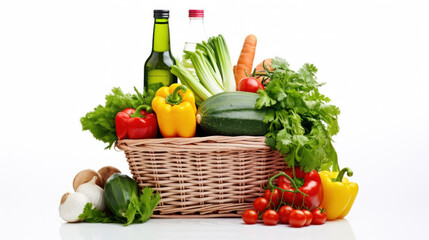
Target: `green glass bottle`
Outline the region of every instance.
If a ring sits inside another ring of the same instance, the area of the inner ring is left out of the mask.
[[[168,22],[169,14],[169,10],[154,10],[154,18],[155,20],[154,25],[153,38],[152,51],[149,57],[146,61],[144,67],[144,91],[147,92],[149,85],[160,82],[165,86],[169,86],[173,83],[177,83],[177,77],[170,72],[171,66],[175,64],[175,60],[172,55],[170,48],[169,26]]]

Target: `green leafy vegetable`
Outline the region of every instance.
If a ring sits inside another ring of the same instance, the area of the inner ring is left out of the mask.
[[[80,119],[83,131],[88,130],[93,134],[94,138],[108,144],[105,149],[110,149],[117,139],[115,124],[115,117],[117,113],[127,108],[136,108],[142,104],[146,104],[150,106],[157,90],[162,87],[162,83],[157,83],[149,86],[148,91],[143,95],[134,87],[136,94],[124,94],[120,88],[116,87],[112,89],[112,93],[106,96],[106,102],[104,106],[98,105],[93,111],[89,112],[83,117]]]
[[[153,189],[145,187],[142,192],[142,193],[139,199],[135,194],[131,197],[131,201],[126,212],[127,223],[124,225],[128,225],[132,223],[143,223],[147,221],[152,216],[153,212],[157,205],[160,199],[159,193],[153,194]]]
[[[271,80],[265,90],[258,90],[259,97],[255,106],[258,110],[264,108],[267,110],[265,115],[264,122],[269,124],[269,129],[266,140],[266,144],[272,148],[279,150],[282,154],[286,154],[285,160],[289,166],[299,166],[307,172],[314,169],[319,170],[330,170],[339,171],[336,152],[332,144],[332,137],[338,133],[339,129],[337,117],[340,113],[339,108],[333,105],[329,105],[330,99],[320,93],[318,88],[323,85],[316,81],[316,76],[317,68],[311,64],[306,64],[296,72],[289,69],[289,65],[284,59],[275,57],[272,61],[273,72],[266,69],[267,75]]]
[[[126,211],[124,218],[117,217],[113,213],[109,211],[103,212],[97,209],[93,208],[92,203],[86,203],[83,213],[78,218],[84,221],[91,223],[121,223],[127,226],[133,223],[143,223],[150,219],[154,211],[160,200],[160,195],[157,193],[153,194],[153,189],[145,186],[139,198],[136,193],[131,196],[131,200]]]
[[[95,223],[110,223],[121,222],[123,221],[111,213],[109,212],[103,212],[95,208],[93,208],[93,206],[91,202],[89,202],[85,205],[83,213],[79,215],[79,219],[86,221],[84,222]]]

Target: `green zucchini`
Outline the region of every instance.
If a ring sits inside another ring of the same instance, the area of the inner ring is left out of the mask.
[[[205,100],[198,108],[197,121],[202,130],[210,134],[215,135],[237,136],[241,135],[256,136],[262,136],[267,133],[268,125],[263,122],[264,118],[264,111],[255,109],[256,101],[259,95],[255,93],[237,91],[235,92],[225,92],[214,95]]]
[[[126,175],[118,173],[114,173],[111,177],[110,176],[106,182],[104,191],[105,195],[105,201],[108,208],[110,209],[112,213],[119,217],[124,218],[130,202],[132,195],[138,196],[139,190],[138,185],[136,181]]]

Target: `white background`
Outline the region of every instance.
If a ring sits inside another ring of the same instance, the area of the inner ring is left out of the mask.
[[[429,116],[428,78],[429,58],[429,3],[423,1],[390,1],[384,0],[362,1],[206,1],[119,1],[108,0],[40,1],[2,0],[0,6],[1,24],[0,47],[0,159],[1,163],[0,184],[0,239],[147,239],[192,237],[249,239],[293,237],[297,239],[423,239],[428,233],[428,204]],[[319,68],[318,80],[327,83],[321,90],[342,110],[339,120],[341,129],[335,140],[341,166],[350,166],[355,173],[351,180],[359,184],[360,190],[353,208],[345,220],[299,229],[292,229],[283,225],[268,227],[261,225],[246,226],[238,219],[171,220],[153,219],[146,223],[125,228],[119,225],[65,224],[58,216],[58,206],[62,194],[72,190],[72,181],[75,174],[82,169],[91,168],[96,170],[105,165],[114,165],[126,173],[130,173],[123,153],[104,149],[105,144],[94,140],[89,132],[82,132],[79,119],[99,104],[104,104],[104,96],[115,86],[119,86],[126,92],[131,92],[134,85],[141,89],[143,85],[143,65],[151,50],[153,23],[153,10],[157,8],[170,8],[170,27],[172,51],[175,56],[181,55],[188,21],[187,10],[191,8],[201,8],[205,10],[207,32],[209,36],[221,33],[225,36],[231,54],[232,62],[236,62],[245,36],[253,32],[258,38],[255,64],[268,57],[279,56],[285,58],[295,70],[308,61]]]

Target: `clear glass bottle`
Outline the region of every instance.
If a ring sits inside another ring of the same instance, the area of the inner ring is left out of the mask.
[[[204,10],[200,10],[191,9],[189,12],[189,26],[187,32],[186,39],[184,47],[184,50],[189,51],[195,51],[196,44],[203,41],[207,41],[207,36],[205,31],[204,22]],[[189,70],[196,76],[194,67],[193,66],[191,60],[185,57],[186,53],[183,53],[182,60],[183,65]]]
[[[177,83],[177,77],[170,72],[171,66],[175,64],[175,61],[171,52],[170,45],[169,25],[168,21],[169,15],[169,10],[154,10],[154,23],[153,38],[152,51],[149,57],[146,61],[144,67],[144,92],[146,92],[149,85],[160,82],[165,86],[169,86],[173,83]]]

